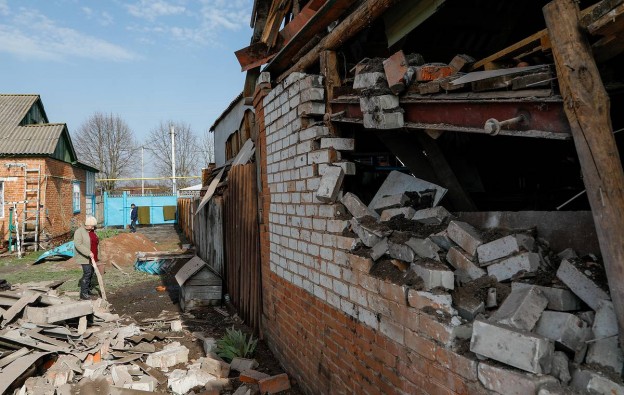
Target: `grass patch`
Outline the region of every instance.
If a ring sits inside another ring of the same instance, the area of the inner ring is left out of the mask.
[[[119,229],[109,228],[102,228],[100,229],[96,229],[96,233],[99,239],[102,240],[116,236],[120,233]]]

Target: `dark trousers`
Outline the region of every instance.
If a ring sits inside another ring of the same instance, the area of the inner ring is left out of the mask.
[[[132,220],[131,221],[130,228],[132,233],[135,233],[136,231],[136,220],[134,219]]]
[[[94,267],[90,264],[82,264],[83,275],[79,282],[80,286],[80,299],[89,299],[89,295],[90,291],[91,281],[94,274]]]

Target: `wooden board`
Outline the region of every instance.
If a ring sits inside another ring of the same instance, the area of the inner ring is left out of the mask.
[[[177,283],[181,286],[192,276],[204,267],[208,267],[207,266],[206,262],[199,257],[195,256],[179,269],[175,276]]]

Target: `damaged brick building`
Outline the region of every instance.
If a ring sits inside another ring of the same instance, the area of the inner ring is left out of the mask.
[[[247,134],[255,149],[247,149],[252,165],[238,156],[212,171],[209,196],[225,188],[224,241],[227,290],[241,314],[263,336],[288,372],[307,393],[410,394],[443,394],[624,393],[621,376],[624,359],[618,339],[624,322],[621,267],[624,256],[624,179],[618,146],[623,119],[617,109],[622,99],[622,0],[513,2],[483,1],[313,0],[309,1],[255,0],[252,18],[254,32],[250,46],[236,53],[246,76],[243,98],[254,107],[255,123]],[[239,191],[233,186],[246,165],[258,206],[243,212],[228,204]],[[252,260],[227,245],[248,234]],[[239,220],[241,232],[228,233]],[[229,184],[218,183],[227,175]]]

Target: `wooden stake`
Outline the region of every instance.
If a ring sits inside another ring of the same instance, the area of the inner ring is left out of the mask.
[[[624,174],[621,161],[613,134],[610,116],[610,105],[609,98],[603,85],[589,44],[579,22],[579,10],[575,0],[554,0],[542,8],[549,33],[559,82],[564,100],[564,107],[571,129],[580,162],[608,280],[611,295],[618,321],[621,348],[624,348],[624,258]]]
[[[95,271],[96,276],[97,278],[101,293],[102,297],[102,299],[107,300],[106,294],[105,292],[103,279],[99,271],[99,269],[96,263],[92,257],[91,262],[91,263]]]
[[[335,87],[341,86],[341,80],[338,67],[339,65],[337,54],[335,51],[322,51],[320,54],[320,67],[321,73],[324,77],[326,104],[327,113],[331,114],[331,102],[333,99],[333,92]],[[336,128],[333,123],[327,120],[326,124],[329,128],[331,135],[337,135]]]

